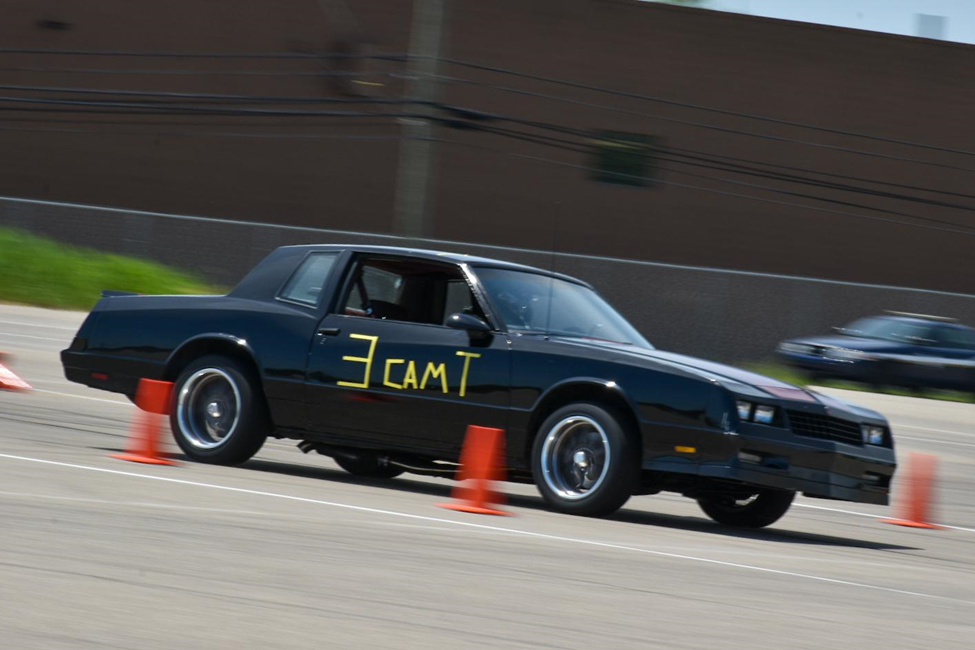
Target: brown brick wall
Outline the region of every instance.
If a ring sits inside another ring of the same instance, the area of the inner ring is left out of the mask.
[[[973,47],[620,0],[455,0],[450,7],[446,54],[456,59],[711,107],[952,148],[973,149],[975,93],[965,74],[975,63]],[[475,131],[442,129],[438,154],[429,237],[575,252],[975,293],[975,276],[968,271],[968,253],[975,239],[966,235],[824,213],[665,184],[639,188],[596,183],[585,170],[515,157],[513,153],[579,166],[589,165],[589,156]],[[401,131],[396,121],[339,118],[111,117],[81,113],[30,113],[0,111],[0,194],[339,229],[388,232],[392,226],[398,142],[388,139],[345,139],[357,135],[395,138]],[[157,2],[21,0],[8,2],[0,29],[0,47],[248,52],[328,52],[359,43],[362,51],[401,53],[407,49],[411,1],[226,0]],[[827,147],[853,148],[975,170],[974,157],[786,126],[447,65],[441,72],[465,80],[818,145],[809,146],[693,127],[649,117],[559,102],[458,82],[445,83],[442,100],[449,104],[578,129],[626,131],[654,136],[671,147],[971,195],[975,173],[845,153]],[[337,98],[333,80],[314,77],[13,72],[16,67],[273,72],[335,70],[338,61],[158,59],[0,54],[0,83]],[[971,211],[756,178],[667,163],[658,180],[794,203],[823,206],[883,219],[922,222],[858,207],[831,204],[680,174],[681,170],[972,226]],[[396,98],[403,92],[399,79],[373,75],[403,68],[399,63],[374,61],[361,67],[362,79],[384,84],[359,88],[377,97]],[[889,190],[972,206],[975,200],[908,190]],[[58,20],[71,26],[66,31],[38,27],[37,20]],[[41,96],[7,89],[2,96]]]

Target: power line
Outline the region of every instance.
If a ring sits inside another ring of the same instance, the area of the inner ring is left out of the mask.
[[[827,198],[759,184],[751,183],[669,168],[660,167],[665,171],[708,180],[725,183],[741,187],[745,187],[798,198],[804,198],[842,206],[869,210],[875,212],[957,227],[967,227],[961,224],[923,216],[836,199]],[[975,234],[974,229],[971,234]]]
[[[352,98],[273,96],[248,95],[213,93],[195,93],[168,91],[134,90],[39,86],[12,84],[0,84],[0,90],[31,92],[100,95],[110,95],[124,97],[155,97],[181,99],[199,99],[262,103],[299,103],[322,104],[381,104],[396,105],[421,103],[413,100],[378,98]]]
[[[703,157],[677,153],[678,159],[670,158],[663,158],[660,154],[671,153],[665,149],[655,149],[658,154],[658,158],[680,164],[689,165],[724,171],[731,173],[770,179],[859,194],[922,204],[968,211],[975,211],[975,206],[949,202],[886,191],[870,189],[842,183],[821,180],[779,172],[766,170],[739,164],[716,161]],[[680,156],[688,160],[679,160]]]
[[[619,113],[643,117],[660,121],[736,135],[810,147],[869,157],[910,163],[957,171],[975,172],[975,168],[966,167],[913,158],[904,157],[821,143],[719,126],[712,124],[674,118],[638,111],[551,95],[490,84],[444,75],[435,75],[439,78],[505,92]]]
[[[123,75],[221,76],[258,76],[281,77],[363,77],[392,76],[390,72],[325,70],[317,71],[266,70],[261,71],[220,69],[189,70],[185,69],[164,69],[160,70],[148,69],[62,68],[39,67],[29,66],[2,66],[0,72],[20,72],[62,74]]]
[[[964,227],[962,224],[884,208],[880,208],[864,204],[797,192],[758,184],[750,183],[674,169],[660,166],[665,171],[745,187],[762,190],[768,192],[801,198],[805,198],[832,204],[869,210],[875,212],[935,223],[955,227]],[[577,149],[572,142],[546,136],[534,136],[524,137],[529,134],[507,130],[492,128],[488,132],[515,138],[577,153],[590,153],[587,149]],[[660,159],[670,162],[725,171],[729,170],[700,163],[687,162],[661,157]],[[759,175],[774,180],[783,180],[769,175]],[[963,209],[975,212],[975,208],[959,206]],[[647,179],[656,183],[658,179]]]
[[[406,100],[327,98],[308,98],[261,96],[227,94],[139,91],[10,85],[0,85],[0,89],[20,91],[30,91],[114,95],[142,97],[186,98],[251,102],[279,103],[290,102],[360,104],[394,104],[413,103]],[[968,206],[875,191],[834,183],[826,183],[786,174],[765,172],[744,166],[719,163],[720,166],[674,160],[676,164],[685,164],[784,181],[797,182],[814,186],[898,199],[968,210]],[[184,107],[179,105],[143,104],[112,102],[86,102],[24,98],[6,98],[0,97],[0,101],[35,103],[46,102],[69,103],[73,105],[121,107],[172,112],[216,112],[220,114],[229,114],[228,109],[208,107]],[[494,117],[538,128],[543,128],[589,138],[590,134],[566,127],[513,118]],[[544,144],[528,134],[520,134],[513,137]],[[329,112],[333,116],[337,115],[350,116],[349,112]],[[294,115],[294,111],[283,112],[275,111],[271,113]],[[899,216],[913,216],[905,213],[886,211]],[[687,158],[713,162],[684,154]],[[492,131],[482,125],[481,130]],[[576,145],[564,140],[564,144]],[[266,109],[259,114],[268,114]],[[868,206],[858,206],[878,210]],[[232,109],[236,113],[241,109]],[[321,111],[314,115],[322,115]]]
[[[396,117],[401,115],[389,113],[338,111],[304,111],[188,106],[155,103],[27,98],[21,97],[0,97],[1,102],[127,109],[131,113],[142,115],[147,111],[168,114],[243,115],[305,117]],[[275,97],[200,93],[110,90],[14,85],[0,86],[6,90],[113,95],[189,99],[212,99],[234,101],[254,101],[282,103],[288,101],[381,104],[414,103],[403,100],[389,100]],[[847,185],[817,181],[792,175],[764,171],[726,163],[708,164],[670,158],[665,160],[677,164],[690,165],[723,171],[864,194],[915,201],[967,210],[971,207],[867,190]],[[954,226],[958,224],[901,212],[765,186],[677,170],[673,172],[766,191],[863,209]],[[450,126],[462,126],[547,146],[555,146],[578,153],[587,153],[574,142],[455,120],[445,120]],[[592,134],[568,127],[495,115],[478,114],[473,111],[451,107],[442,107],[466,118],[481,116],[588,138]],[[683,154],[687,158],[712,163],[716,161]]]
[[[419,117],[410,113],[386,113],[382,112],[327,110],[299,110],[215,107],[203,106],[187,106],[153,103],[128,103],[105,101],[30,98],[0,96],[0,102],[79,107],[91,107],[125,109],[136,114],[186,114],[272,116],[307,117]],[[19,110],[11,107],[0,107],[0,110]],[[36,107],[30,107],[25,110],[43,110]],[[122,111],[108,111],[114,113],[119,113]],[[62,112],[79,112],[66,110]],[[360,103],[370,103],[366,100]],[[54,110],[60,112],[59,108]]]
[[[695,185],[616,172],[609,172],[618,177],[651,182],[686,189],[784,206],[881,222],[919,229],[953,233],[968,236],[975,236],[975,231],[941,227],[901,221],[840,210],[744,194]],[[586,171],[603,173],[602,171],[592,167],[563,162],[532,155],[518,153],[455,140],[442,140],[443,143],[457,145],[563,167]]]
[[[671,159],[675,163],[705,167],[740,174],[797,183],[879,197],[902,200],[924,204],[970,211],[975,210],[972,206],[890,192],[869,189],[847,184],[817,180],[775,171],[769,171],[747,166],[708,159],[706,152],[699,156],[677,153],[676,155],[713,164],[706,165]],[[581,137],[591,140],[598,137],[589,131],[547,123],[520,119],[492,113],[489,118]],[[650,146],[649,149],[656,151],[658,155],[671,153],[671,148]],[[576,146],[580,143],[554,138],[544,138],[550,141]],[[627,141],[616,141],[609,137],[599,137],[600,140],[629,145]],[[858,179],[822,172],[811,172],[852,180]],[[944,192],[943,193],[966,198],[975,198],[975,196],[956,193]],[[943,192],[939,190],[906,186],[908,188],[931,192]],[[463,109],[444,107],[448,110],[463,113]],[[767,166],[776,166],[775,164],[755,162]],[[719,156],[725,158],[735,159],[735,157]],[[780,167],[787,169],[797,169],[784,166]]]
[[[220,59],[365,59],[404,61],[408,58],[405,54],[359,54],[328,52],[312,53],[278,52],[188,52],[164,51],[78,50],[32,48],[0,48],[0,54],[19,54],[65,56],[124,57],[147,58]]]
[[[636,93],[627,92],[560,79],[553,78],[501,68],[452,59],[441,59],[442,62],[463,67],[502,74],[618,96],[692,109],[787,126],[888,143],[969,156],[975,156],[975,152],[910,141],[895,139],[809,124],[696,104]]]
[[[784,165],[780,163],[773,163],[712,152],[704,152],[697,150],[667,146],[667,151],[680,152],[688,154],[694,154],[733,161],[739,163],[746,163],[829,177],[858,182],[897,188],[971,199],[975,199],[975,195],[961,193],[938,189],[879,180],[806,168]]]
[[[0,126],[0,131],[39,133],[56,133],[67,134],[132,136],[161,138],[170,137],[221,137],[269,139],[324,140],[374,141],[399,141],[407,138],[396,135],[370,134],[357,135],[351,134],[312,134],[290,133],[253,133],[231,132],[183,131],[167,132],[136,132],[132,131],[55,128],[29,128]]]
[[[649,146],[649,150],[654,152],[657,159],[677,164],[699,167],[743,175],[853,193],[969,211],[975,211],[975,207],[966,205],[906,195],[867,189],[845,184],[806,178],[794,175],[768,171],[746,166],[714,161],[707,158],[681,154],[676,154],[697,162],[668,157],[671,152],[668,148]],[[546,136],[531,135],[536,140],[529,140],[524,133],[511,130],[478,126],[476,129],[511,137],[520,136],[515,138],[578,153],[585,154],[593,153],[591,149],[580,148],[583,144],[563,139]],[[858,204],[853,204],[867,209],[883,211],[900,216],[922,219],[928,218],[906,213],[891,211]],[[578,136],[592,140],[595,136],[578,130]],[[611,138],[601,138],[599,140],[629,145],[623,141],[616,141]],[[938,221],[945,224],[958,225],[951,222]],[[574,130],[559,128],[567,132]],[[672,170],[676,173],[683,173],[678,170]]]

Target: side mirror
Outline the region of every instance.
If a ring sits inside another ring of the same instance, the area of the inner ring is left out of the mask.
[[[474,315],[462,313],[454,313],[449,316],[446,321],[446,326],[456,329],[465,330],[472,334],[485,334],[491,331],[490,326],[482,319]]]

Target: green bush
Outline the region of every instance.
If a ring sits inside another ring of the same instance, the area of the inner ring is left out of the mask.
[[[879,389],[870,385],[849,381],[828,379],[824,380],[815,380],[804,373],[779,363],[770,362],[745,364],[743,367],[751,371],[795,385],[800,386],[814,385],[847,390],[875,392],[881,392],[887,394],[962,402],[975,402],[975,396],[969,393],[956,391],[928,389],[923,389],[916,391],[890,386],[886,386]]]
[[[66,245],[22,231],[0,227],[0,301],[13,302],[45,307],[72,309],[90,309],[99,299],[103,289],[130,291],[145,294],[213,294],[221,291],[191,275],[157,263],[120,255],[108,254],[91,249]]]

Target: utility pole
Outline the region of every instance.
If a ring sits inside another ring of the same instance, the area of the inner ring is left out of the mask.
[[[443,44],[443,35],[447,0],[414,0],[408,57],[407,97],[412,101],[410,112],[421,117],[401,118],[403,140],[401,140],[396,186],[394,222],[394,232],[399,235],[418,238],[430,235],[430,207],[433,187],[436,147],[434,140],[437,129],[434,121],[430,119],[435,111],[430,103],[437,100],[437,81],[435,77]]]

